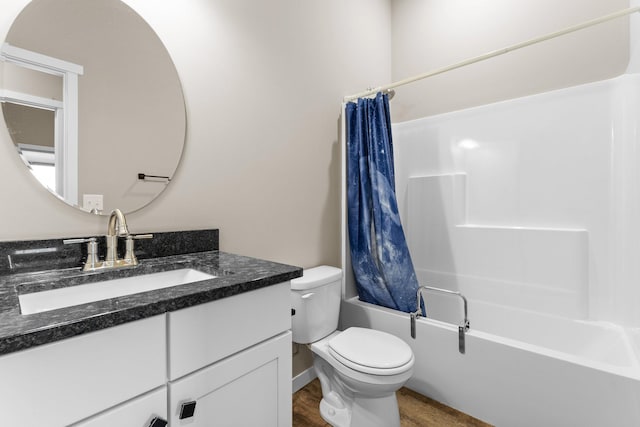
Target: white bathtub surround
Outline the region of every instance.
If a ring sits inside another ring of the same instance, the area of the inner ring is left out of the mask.
[[[395,334],[409,342],[416,356],[415,375],[406,386],[457,409],[498,426],[603,426],[615,421],[617,426],[640,426],[640,176],[640,74],[628,74],[613,79],[393,125],[398,203],[420,284],[460,291],[469,299],[470,330],[466,338],[466,355],[458,354],[458,327],[463,315],[458,299],[428,294],[427,314],[437,320],[419,320],[416,340],[411,339],[409,316],[348,299],[341,312],[342,327],[365,326]],[[345,291],[347,298],[355,296],[348,274]]]
[[[633,301],[640,301],[640,262],[640,227],[640,158],[637,130],[640,113],[640,75],[625,75],[614,79],[393,125],[398,199],[414,262],[424,279],[448,282],[429,284],[436,286],[461,286],[460,290],[480,294],[489,302],[511,299],[516,306],[576,318],[610,321],[630,327],[640,326],[640,312]],[[489,289],[493,296],[481,290]]]
[[[582,319],[587,319],[588,275],[588,234],[586,230],[503,226],[488,226],[468,224],[466,218],[466,174],[450,174],[444,175],[409,178],[407,228],[410,232],[408,242],[420,283],[459,291],[470,299]],[[459,316],[458,301],[445,296],[428,294],[426,310],[432,317],[449,319],[451,314]],[[449,301],[457,305],[447,304],[442,312],[441,305]],[[430,303],[437,298],[443,301],[435,304]]]
[[[636,73],[640,72],[640,23],[638,19],[630,19],[630,28],[629,26],[630,35],[629,40],[630,44],[629,48],[630,48],[629,62],[627,68],[627,73]],[[636,7],[640,6],[640,0],[629,0],[629,7]]]

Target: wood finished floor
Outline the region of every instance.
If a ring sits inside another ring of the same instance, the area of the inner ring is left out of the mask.
[[[402,427],[491,427],[490,425],[403,387],[397,392]],[[293,395],[293,427],[331,427],[321,417],[319,413],[319,404],[322,396],[319,381],[316,379]]]

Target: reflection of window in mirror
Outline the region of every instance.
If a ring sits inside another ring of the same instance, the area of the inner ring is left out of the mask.
[[[52,74],[35,69],[28,68],[25,64],[5,62],[4,65],[2,88],[10,93],[17,93],[23,96],[31,96],[59,101],[63,101],[63,80],[62,75],[56,74]]]
[[[55,126],[55,111],[8,102],[4,102],[2,106],[3,115],[12,139],[18,150],[23,160],[30,168],[35,177],[44,185],[51,190],[56,190],[54,142]]]
[[[6,123],[15,145],[25,144],[32,146],[51,146],[54,159],[53,166],[33,165],[22,156],[34,174],[44,166],[49,175],[52,169],[55,177],[55,184],[46,186],[71,204],[78,204],[78,77],[84,72],[82,66],[36,52],[9,45],[5,42],[0,49],[2,84],[0,88],[0,98]],[[42,123],[42,126],[33,126],[33,122]]]
[[[56,183],[55,162],[55,157],[53,147],[38,146],[25,144],[18,144],[18,150],[25,163],[27,163],[36,179],[43,185],[51,190],[55,190]]]

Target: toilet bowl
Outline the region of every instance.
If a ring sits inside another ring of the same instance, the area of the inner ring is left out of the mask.
[[[371,329],[351,327],[342,332],[337,330],[341,290],[342,270],[333,267],[321,266],[304,271],[302,278],[292,280],[292,305],[295,313],[292,318],[293,341],[302,344],[308,344],[313,354],[315,371],[321,383],[323,397],[320,406],[320,413],[324,420],[335,427],[400,427],[400,420],[395,392],[406,383],[413,373],[414,357],[411,348],[402,340],[388,333]]]

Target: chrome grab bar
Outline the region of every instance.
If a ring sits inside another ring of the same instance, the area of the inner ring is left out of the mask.
[[[426,290],[457,296],[461,298],[463,302],[464,315],[463,324],[458,326],[458,348],[460,353],[464,354],[466,349],[465,346],[465,334],[470,328],[470,323],[468,319],[468,308],[467,299],[460,293],[461,292],[427,286],[420,286],[417,291],[417,307],[415,312],[410,313],[411,325],[411,334],[412,338],[416,339],[416,319],[419,317],[427,317],[426,313],[422,312],[421,300],[425,301],[422,295],[422,291]]]

